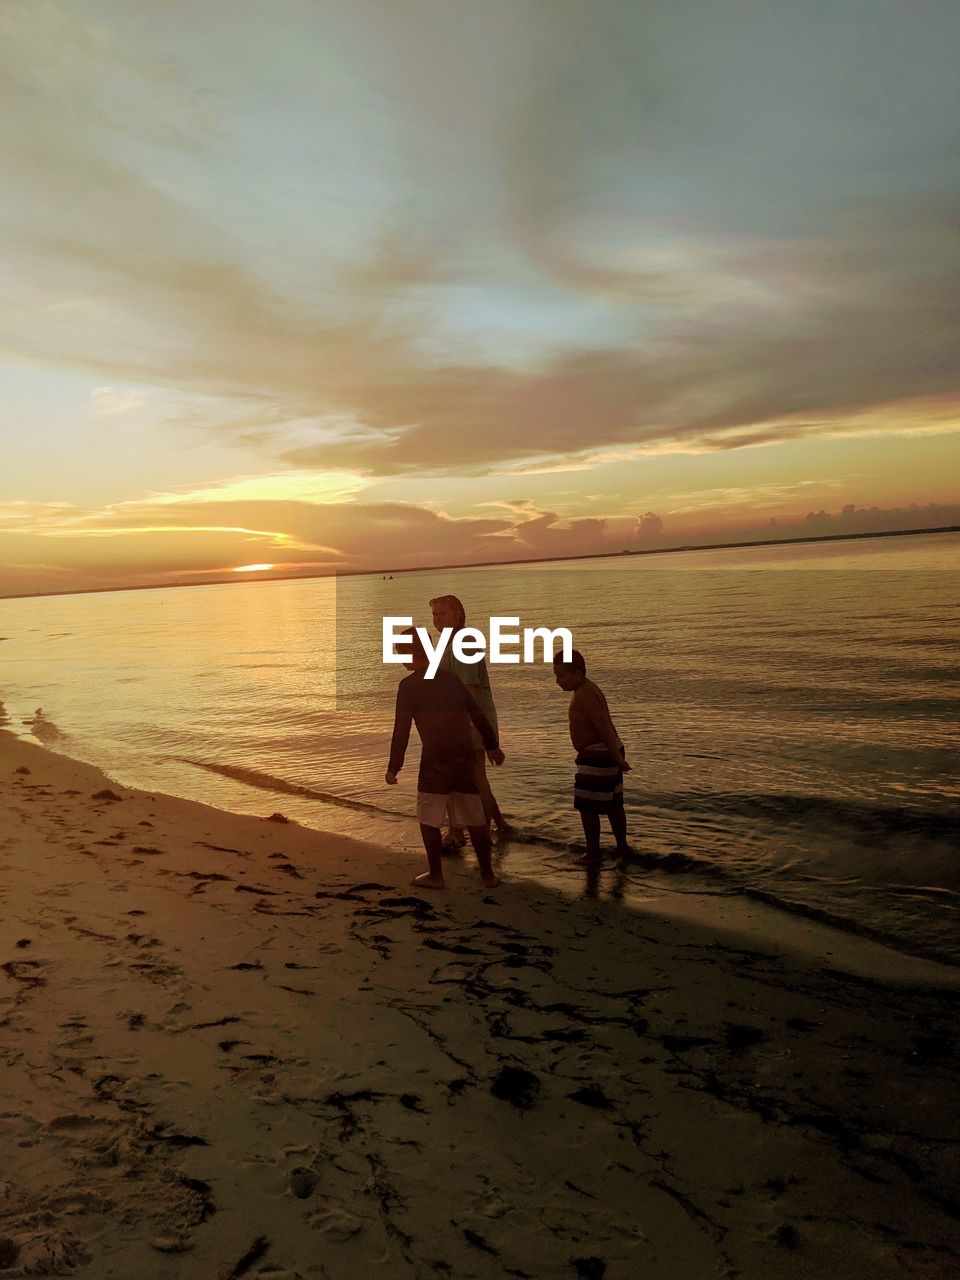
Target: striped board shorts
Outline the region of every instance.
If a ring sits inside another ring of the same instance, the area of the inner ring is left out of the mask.
[[[581,811],[605,813],[623,805],[623,773],[618,761],[603,744],[593,744],[580,752],[576,759],[576,771],[574,785],[574,808]]]

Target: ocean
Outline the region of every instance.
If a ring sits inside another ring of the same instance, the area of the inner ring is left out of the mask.
[[[523,626],[567,626],[607,698],[633,768],[625,783],[630,838],[639,858],[625,875],[624,894],[652,876],[668,891],[744,895],[878,939],[903,950],[960,963],[960,851],[957,840],[960,731],[960,534],[944,534],[510,566],[0,600],[0,691],[6,728],[105,769],[120,782],[265,816],[276,811],[302,823],[418,851],[413,812],[417,756],[415,741],[398,788],[383,785],[397,681],[404,671],[380,663],[381,618],[389,613],[430,624],[429,597],[453,591],[465,602],[468,623],[486,630],[490,614],[518,616]],[[572,758],[565,702],[548,665],[489,667],[507,764],[490,772],[495,792],[518,833],[500,852],[504,871],[576,893],[584,878],[569,854],[581,834],[571,803]]]

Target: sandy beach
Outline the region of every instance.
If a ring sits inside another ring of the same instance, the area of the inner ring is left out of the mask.
[[[0,933],[0,1277],[68,1273],[93,1278],[166,1277],[555,1277],[714,1280],[718,1277],[950,1277],[960,1268],[956,1031],[960,984],[953,970],[831,935],[811,924],[799,936],[739,936],[733,924],[623,907],[605,870],[596,898],[568,898],[509,876],[495,892],[484,891],[469,861],[451,864],[445,894],[414,893],[408,882],[420,863],[346,838],[129,789],[87,766],[1,733]]]

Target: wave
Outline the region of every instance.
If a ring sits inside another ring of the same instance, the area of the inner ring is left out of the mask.
[[[347,797],[315,787],[309,787],[263,771],[240,766],[180,756],[174,758],[178,761],[262,790],[284,795],[293,795],[394,820],[402,820],[407,816],[372,802]],[[665,854],[645,853],[632,858],[634,865],[677,873],[686,872],[697,873],[714,878],[731,879],[730,874],[720,865],[707,857],[689,853],[670,852]],[[535,824],[511,821],[511,838],[514,842],[566,853],[579,850],[582,843],[557,834]]]
[[[397,818],[397,814],[374,804],[345,797],[315,788],[308,787],[259,771],[239,766],[227,765],[185,757],[173,757],[176,761],[220,775],[261,790],[318,800],[324,803],[393,818]]]
[[[904,953],[960,968],[960,957],[839,912],[749,883],[741,867],[688,851],[636,853],[628,860],[631,868],[656,871],[669,876],[689,876],[711,887],[708,892],[743,896],[780,911],[824,924],[841,932],[873,941]],[[887,834],[923,829],[925,834],[939,836],[956,831],[956,820],[939,813],[926,813],[904,807],[877,807],[830,799],[792,795],[757,795],[726,793],[700,796],[688,794],[662,794],[651,798],[653,806],[748,817],[774,823],[786,820],[832,820],[864,830],[866,820],[872,818]],[[265,791],[304,798],[401,822],[406,816],[377,804],[302,785],[263,771],[188,757],[175,757],[181,762]],[[511,822],[511,842],[566,854],[583,846],[537,825]]]
[[[864,938],[905,954],[929,960],[955,968],[960,968],[960,956],[918,943],[915,938],[907,939],[845,915],[753,886],[743,886],[740,890],[744,896],[784,912],[821,923],[843,933]]]
[[[787,822],[800,825],[816,825],[821,831],[825,827],[850,828],[864,836],[877,837],[911,834],[934,840],[953,841],[960,819],[960,810],[933,809],[927,810],[901,805],[886,805],[844,798],[786,793],[739,793],[725,792],[689,793],[647,792],[644,807],[680,813],[706,813],[716,816],[735,816],[777,825]]]
[[[863,803],[849,799],[789,793],[677,792],[646,792],[643,809],[652,815],[662,811],[681,814],[701,813],[715,817],[740,817],[776,826],[788,823],[815,826],[820,832],[827,828],[850,828],[866,837],[906,835],[919,835],[932,840],[953,840],[960,821],[960,812]],[[264,771],[189,757],[173,757],[183,763],[265,790],[304,797],[343,807],[396,818],[397,812],[370,801],[356,799],[315,787],[304,786]],[[557,835],[540,825],[519,823],[512,824],[516,839],[565,852],[579,846],[577,842]],[[723,872],[713,860],[685,851],[658,856],[671,869],[712,873]]]
[[[31,734],[41,743],[48,744],[62,739],[64,735],[57,725],[45,715],[42,708],[38,708],[31,719],[24,722],[29,724]]]
[[[750,883],[741,867],[735,864],[724,864],[697,853],[671,851],[666,853],[648,852],[631,855],[628,864],[631,869],[654,871],[670,877],[690,878],[696,887],[676,888],[671,891],[726,896],[742,896],[789,915],[815,921],[845,934],[863,938],[905,954],[943,964],[953,968],[960,968],[960,957],[946,945],[940,947],[933,943],[925,943],[915,932],[907,936],[893,929],[879,927],[842,910],[831,909]],[[514,837],[523,843],[566,851],[583,847],[550,836],[534,828],[514,827]],[[923,888],[923,894],[951,898],[956,896],[949,890]],[[914,886],[889,886],[914,892]],[[670,888],[658,882],[658,888]]]

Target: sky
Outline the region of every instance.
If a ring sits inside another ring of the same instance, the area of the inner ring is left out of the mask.
[[[0,9],[0,595],[511,559],[960,523],[960,155],[960,7],[952,0],[716,0],[270,0],[5,0]]]

